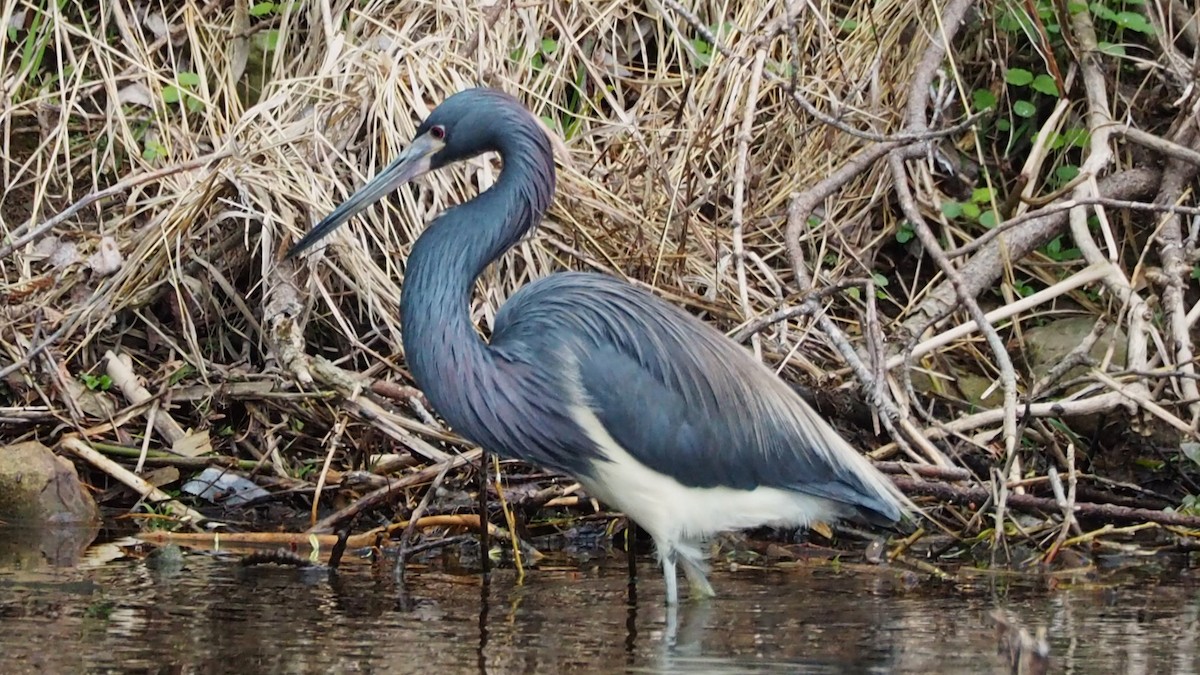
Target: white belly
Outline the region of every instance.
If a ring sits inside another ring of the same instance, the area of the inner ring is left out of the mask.
[[[608,461],[597,461],[592,478],[580,480],[590,494],[624,513],[654,537],[660,546],[666,544],[693,543],[720,532],[766,525],[779,526],[806,526],[816,520],[836,519],[836,509],[826,500],[797,492],[767,487],[745,490],[722,487],[701,488],[685,486],[672,477],[654,470],[635,459],[610,436],[590,409],[576,406],[573,416],[600,448]]]

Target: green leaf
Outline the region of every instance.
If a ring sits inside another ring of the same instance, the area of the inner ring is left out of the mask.
[[[992,199],[992,189],[985,187],[973,189],[971,201],[977,204],[991,203]]]
[[[695,53],[692,59],[695,66],[703,68],[708,66],[712,63],[711,45],[702,39],[697,38],[690,41]]]
[[[198,86],[200,83],[200,78],[198,74],[188,71],[183,71],[178,73],[177,78],[178,83],[184,87],[192,88]]]
[[[856,20],[850,19],[843,19],[839,25],[840,29],[844,32],[851,32],[857,28],[859,24]]]
[[[984,89],[975,89],[972,94],[973,109],[978,112],[984,111],[995,107],[997,102],[996,96],[991,91]]]
[[[181,97],[180,89],[174,85],[169,85],[163,88],[163,100],[168,104],[177,103]]]
[[[1087,147],[1090,141],[1090,135],[1087,129],[1080,127],[1072,127],[1061,133],[1066,143],[1073,147],[1082,149]]]
[[[1004,12],[997,18],[997,27],[1006,32],[1011,33],[1018,33],[1022,32],[1023,28],[1022,18],[1011,12]]]
[[[1005,79],[1007,83],[1016,86],[1025,86],[1030,84],[1034,79],[1033,75],[1029,70],[1018,68],[1012,68],[1007,71],[1005,75]]]
[[[1067,7],[1069,14],[1073,15],[1087,10],[1087,3],[1077,0],[1071,0],[1067,3]]]
[[[963,211],[963,205],[956,201],[946,201],[941,203],[941,210],[944,216],[950,219],[955,219],[962,215]]]
[[[542,38],[540,48],[543,54],[550,55],[554,54],[558,50],[558,45],[557,41],[551,38]]]
[[[1014,102],[1012,108],[1014,113],[1020,117],[1029,118],[1036,114],[1036,107],[1031,102],[1024,100],[1019,100]]]
[[[996,127],[997,131],[1004,132],[1011,130],[1011,122],[1007,119],[1000,119],[996,121]]]
[[[874,285],[881,288],[887,288],[889,281],[887,277],[879,273],[873,273],[872,278]]]
[[[143,159],[153,162],[168,157],[167,149],[162,144],[155,141],[148,141],[145,145],[142,155]]]
[[[859,288],[855,287],[851,287],[846,289],[846,294],[851,298],[855,300],[860,300],[861,294]]]
[[[1194,280],[1200,280],[1200,265],[1196,265],[1198,266],[1194,266],[1191,272],[1191,278]]]
[[[1111,43],[1104,41],[1100,41],[1097,47],[1097,51],[1110,56],[1121,57],[1126,56],[1126,51],[1123,45]]]
[[[1044,94],[1055,97],[1060,96],[1056,81],[1050,75],[1044,74],[1039,74],[1034,79],[1032,83],[1032,88],[1037,91]]]
[[[962,213],[968,218],[972,220],[977,220],[981,214],[981,210],[978,205],[969,202],[962,204]]]
[[[1056,168],[1054,173],[1057,180],[1064,184],[1068,183],[1079,175],[1079,167],[1072,165],[1064,165]]]
[[[79,378],[88,389],[94,391],[98,390],[106,391],[112,386],[112,380],[110,376],[106,374],[97,376],[87,373],[80,373]]]
[[[901,225],[898,229],[895,236],[898,243],[905,244],[914,239],[915,233],[911,228],[906,225]]]
[[[1000,221],[999,215],[995,209],[990,209],[980,215],[979,220],[980,225],[989,229],[994,228]]]
[[[1117,19],[1117,13],[1100,2],[1094,2],[1090,4],[1090,9],[1095,16],[1101,19],[1116,23]]]
[[[279,30],[271,30],[263,32],[256,32],[253,36],[253,44],[259,51],[266,52],[275,51],[278,45],[280,33]]]
[[[1124,11],[1117,14],[1116,23],[1123,28],[1146,34],[1154,34],[1154,28],[1141,13]]]
[[[268,15],[276,9],[275,3],[271,2],[260,2],[251,6],[249,10],[249,14],[254,17],[260,17]]]
[[[168,383],[173,386],[178,384],[186,378],[194,374],[196,369],[189,365],[184,365],[179,368],[169,376]]]

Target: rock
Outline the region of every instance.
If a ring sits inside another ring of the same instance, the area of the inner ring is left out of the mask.
[[[1068,354],[1087,338],[1095,324],[1095,318],[1086,316],[1079,316],[1052,320],[1045,324],[1026,329],[1023,333],[1023,346],[1029,363],[1031,375],[1036,379],[1064,360]],[[1088,355],[1097,360],[1103,358],[1110,342],[1115,341],[1112,363],[1119,369],[1125,366],[1127,338],[1122,330],[1110,324],[1093,346]],[[1087,366],[1079,366],[1067,372],[1065,380],[1084,374],[1087,370]]]
[[[92,523],[99,521],[99,511],[93,499],[82,484],[72,462],[58,456],[40,442],[32,441],[0,447],[0,521],[10,524],[31,525],[44,524]]]

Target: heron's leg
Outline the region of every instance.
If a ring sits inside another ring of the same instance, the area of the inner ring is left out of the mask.
[[[700,599],[715,597],[715,592],[708,580],[707,581],[705,566],[702,564],[690,559],[686,556],[680,556],[679,561],[682,565],[686,576],[688,580],[691,591],[690,597],[694,599]]]
[[[678,594],[676,570],[676,553],[673,547],[660,548],[660,553],[665,583],[666,601],[668,605],[678,605]]]

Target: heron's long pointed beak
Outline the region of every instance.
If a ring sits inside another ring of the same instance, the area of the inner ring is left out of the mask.
[[[330,213],[288,251],[285,258],[292,258],[315,244],[360,211],[382,198],[404,184],[429,171],[431,157],[444,146],[443,142],[426,133],[415,139],[406,150],[381,172]]]

